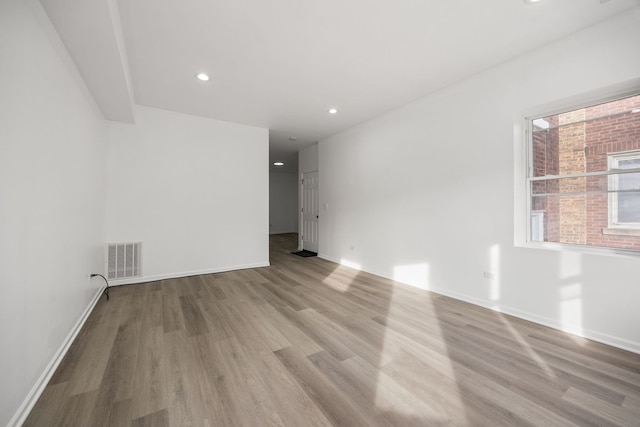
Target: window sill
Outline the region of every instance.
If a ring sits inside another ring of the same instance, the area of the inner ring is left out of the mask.
[[[624,228],[603,228],[602,230],[603,234],[608,235],[634,236],[640,236],[640,229]]]
[[[590,255],[618,256],[627,257],[640,257],[640,251],[635,249],[626,249],[577,245],[563,243],[549,242],[530,242],[515,242],[513,246],[523,248],[548,250],[564,252],[566,251]]]

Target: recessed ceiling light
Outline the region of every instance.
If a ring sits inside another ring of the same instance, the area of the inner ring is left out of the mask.
[[[282,166],[285,164],[282,162],[274,162],[273,165],[276,166]]]
[[[198,73],[196,76],[196,78],[202,81],[209,81],[210,79],[209,75],[205,73]]]
[[[524,3],[527,4],[532,4],[540,2],[540,0],[524,0]]]
[[[335,114],[339,111],[335,108],[330,108],[328,111],[329,114]]]

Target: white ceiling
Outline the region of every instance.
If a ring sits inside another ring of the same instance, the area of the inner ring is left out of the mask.
[[[640,0],[544,0],[528,6],[523,0],[326,0],[322,1],[288,0],[41,0],[107,119],[130,120],[132,103],[239,123],[270,128],[270,161],[283,159],[287,164],[283,170],[297,171],[297,151],[317,141],[488,68],[640,4]],[[211,81],[204,83],[194,79],[197,72],[209,72]],[[326,111],[333,106],[340,111],[334,116]]]

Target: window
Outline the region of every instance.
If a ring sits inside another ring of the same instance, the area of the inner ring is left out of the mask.
[[[527,242],[545,242],[592,247],[634,250],[640,251],[640,95],[636,95],[597,104],[592,104],[554,114],[533,116],[527,119],[528,132],[527,145]]]
[[[617,175],[611,175],[609,178],[609,188],[610,192],[609,201],[609,227],[623,229],[627,228],[632,229],[640,229],[640,173],[624,173]],[[628,170],[640,169],[640,151],[633,152],[609,154],[609,170],[629,171]]]

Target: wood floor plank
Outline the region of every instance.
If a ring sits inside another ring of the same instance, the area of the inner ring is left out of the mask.
[[[204,334],[208,333],[208,329],[204,318],[199,306],[197,304],[195,295],[185,295],[179,297],[179,301],[184,321],[187,334],[192,337],[192,336]]]
[[[325,328],[324,336],[334,336],[336,341],[342,340],[353,354],[361,357],[374,366],[382,366],[391,361],[391,358],[385,355],[383,351],[383,337],[377,337],[376,341],[370,343],[351,333],[346,329],[314,310],[305,310],[299,313],[304,318],[310,323],[314,324],[319,328]]]
[[[265,323],[270,324],[284,335],[291,344],[289,345],[294,345],[298,350],[306,356],[322,351],[322,347],[285,318],[276,308],[268,304],[261,304],[256,307],[265,317]]]
[[[411,395],[423,402],[428,403],[436,412],[445,416],[456,425],[466,425],[470,418],[479,425],[490,425],[497,422],[496,417],[490,419],[481,411],[474,411],[473,400],[465,398],[458,388],[456,381],[436,370],[427,364],[422,363],[416,358],[407,353],[393,362],[383,367],[382,372],[399,385],[410,391]],[[432,384],[439,384],[434,388]]]
[[[111,427],[129,427],[131,424],[133,409],[132,405],[133,405],[132,399],[127,399],[118,401],[111,405],[108,413],[108,417],[107,421],[104,425]],[[90,424],[84,424],[87,425],[92,425]]]
[[[205,406],[205,420],[215,426],[220,426],[233,425],[234,421],[240,424],[239,420],[243,420],[244,412],[239,401],[236,399],[232,390],[229,375],[225,374],[222,361],[219,358],[214,344],[222,340],[213,340],[206,336],[198,336],[194,338],[197,342],[196,349],[198,356],[198,363],[195,369],[198,377],[198,383]]]
[[[140,334],[140,323],[124,323],[118,327],[117,334],[110,352],[108,362],[98,389],[88,425],[95,426],[108,426],[110,415],[115,409],[119,402],[130,399],[133,394],[133,382],[138,353],[137,344]]]
[[[285,425],[325,426],[331,425],[325,416],[304,391],[302,387],[290,376],[287,370],[273,352],[265,345],[259,341],[246,336],[241,336],[237,338],[244,347],[247,354],[254,363],[254,368],[262,377],[269,392],[274,398],[274,402]],[[296,344],[295,349],[302,350],[301,346]],[[298,350],[298,354],[307,355]]]
[[[376,397],[371,401],[375,402],[374,408],[378,411],[393,425],[439,426],[452,425],[465,425],[466,421],[464,408],[447,407],[454,410],[451,414],[438,409],[434,401],[422,398],[415,391],[407,388],[395,378],[369,364],[363,359],[356,357],[340,362],[347,369],[343,374],[352,378],[368,391],[367,393]],[[427,388],[432,389],[434,384],[424,384]],[[479,420],[476,416],[473,423],[479,425]],[[494,426],[498,425],[492,420]],[[462,409],[460,412],[455,409]]]
[[[164,333],[164,329],[162,325],[149,325],[149,328],[143,330],[146,332],[141,334],[138,345],[138,355],[133,384],[133,390],[132,417],[141,417],[147,414],[154,413],[168,407],[168,403],[165,391],[165,378],[163,367],[165,363]],[[158,304],[161,305],[159,299]]]
[[[271,317],[267,316],[263,311],[258,308],[261,304],[253,304],[241,303],[234,305],[239,315],[246,320],[255,333],[265,342],[272,351],[278,350],[293,345],[282,332],[270,321]]]
[[[277,283],[269,282],[264,282],[262,286],[275,295],[296,311],[303,310],[309,306],[303,299],[286,288],[281,287]]]
[[[64,382],[62,383],[50,383],[45,389],[34,407],[24,422],[23,427],[40,426],[47,426],[54,420],[62,416],[59,407],[64,404],[67,399],[65,393],[68,383]]]
[[[184,329],[184,321],[181,306],[180,308],[179,296],[173,295],[170,291],[163,294],[162,300],[163,306],[163,322],[164,332],[168,333]]]
[[[628,395],[630,396],[626,396],[622,406],[631,414],[635,415],[637,420],[639,420],[639,427],[640,425],[640,397],[636,396]]]
[[[562,397],[563,400],[574,403],[577,406],[590,408],[590,411],[596,413],[603,418],[618,425],[627,425],[640,424],[640,419],[637,414],[630,413],[622,408],[622,406],[615,405],[601,400],[576,388],[570,387]]]
[[[358,378],[351,375],[347,368],[325,351],[323,351],[307,357],[316,367],[336,388],[343,392],[345,396],[349,396],[349,400],[352,405],[358,408],[359,412],[363,414],[370,425],[382,425],[389,426],[391,425],[384,417],[380,416],[381,411],[371,404],[376,400],[376,390],[366,387],[364,383]]]
[[[240,401],[243,412],[243,417],[246,421],[242,424],[249,426],[254,424],[256,420],[260,420],[262,426],[282,426],[283,423],[272,399],[276,397],[268,392],[263,380],[258,377],[253,366],[248,357],[245,349],[236,338],[232,338],[225,342],[216,342],[214,346],[218,356],[222,362],[224,371],[229,380],[236,401]],[[234,422],[241,417],[235,417]]]
[[[107,364],[112,347],[117,335],[120,322],[120,314],[124,306],[124,299],[119,299],[118,303],[114,304],[108,304],[104,299],[99,302],[108,306],[104,312],[102,322],[96,325],[82,354],[77,358],[77,362],[70,377],[67,395],[69,396],[95,390],[100,386]]]
[[[200,308],[207,325],[208,335],[215,340],[223,340],[231,337],[235,334],[231,325],[231,324],[223,314],[222,309],[223,305],[219,300],[205,299],[201,299],[196,302]]]
[[[222,300],[227,298],[226,294],[223,291],[219,285],[218,287],[215,283],[217,279],[215,274],[209,274],[205,275],[193,276],[193,280],[196,280],[202,288],[206,293],[205,297],[209,300],[217,301]]]
[[[199,425],[205,416],[204,403],[198,381],[197,359],[197,349],[183,329],[168,333],[163,335],[166,359],[162,365],[165,382],[165,393],[168,403],[170,425],[175,426],[194,427]]]
[[[288,307],[283,308],[279,308],[280,313],[320,346],[332,354],[332,355],[340,360],[346,359],[355,355],[349,347],[340,339],[339,335],[336,331],[329,327],[327,323],[318,320],[313,314],[311,309],[302,312],[298,312]]]
[[[95,345],[95,337],[101,335],[95,333],[95,328],[103,323],[105,312],[112,316],[114,313],[107,311],[114,308],[113,305],[108,305],[104,299],[99,300],[94,309],[82,328],[52,377],[49,384],[55,384],[69,381],[77,366],[83,358],[86,360],[86,356],[91,347]]]
[[[92,414],[98,392],[97,390],[72,396],[66,400],[60,412],[61,418],[49,421],[54,425],[59,425],[63,426],[70,425],[76,426],[86,425],[90,425],[91,416]]]
[[[509,345],[508,341],[500,342],[500,337],[490,334],[488,342],[482,339],[483,334],[477,328],[462,328],[457,331],[458,335],[465,338],[470,342],[480,344],[480,348],[490,347],[493,351],[489,354],[484,350],[485,360],[492,362],[498,367],[504,369],[507,363],[514,361],[518,362],[516,366],[520,375],[525,371],[532,377],[536,377],[542,382],[546,376],[551,375],[561,380],[566,379],[568,381],[557,381],[562,387],[563,394],[569,388],[566,384],[570,383],[593,396],[616,405],[621,405],[624,399],[624,395],[607,386],[609,381],[613,384],[621,384],[617,379],[606,376],[600,381],[594,380],[590,368],[585,367],[581,368],[582,375],[578,377],[567,372],[553,359],[546,357],[551,353],[536,351],[547,370],[543,370],[537,362],[530,359],[522,349],[518,351],[513,344]],[[469,333],[470,329],[474,331]]]
[[[131,423],[131,427],[170,427],[168,413],[169,412],[165,409],[134,419]]]
[[[292,348],[286,348],[275,352],[275,353],[294,379],[299,383],[306,393],[316,404],[333,425],[352,426],[371,426],[371,419],[354,408],[348,397],[341,392],[327,379],[322,374],[307,358],[299,354]]]
[[[110,301],[101,298],[25,422],[24,426],[177,426],[365,426],[575,426],[640,427],[640,355],[596,343],[539,325],[329,262],[317,257],[303,258],[290,254],[298,245],[297,234],[270,235],[270,267],[235,271],[111,288]]]

